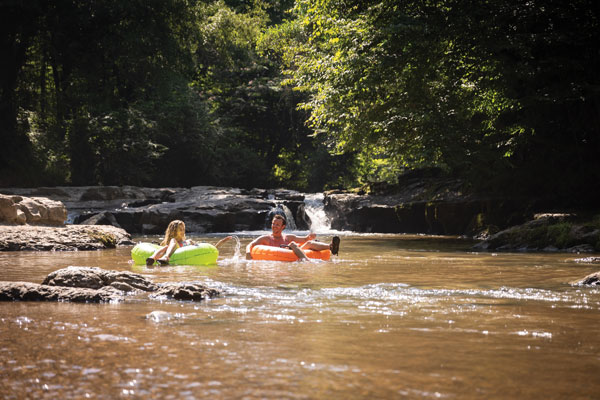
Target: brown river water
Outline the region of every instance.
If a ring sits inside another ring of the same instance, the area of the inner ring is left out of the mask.
[[[340,255],[330,262],[284,263],[243,260],[232,241],[222,247],[217,267],[176,266],[151,269],[129,265],[130,248],[89,252],[0,252],[0,280],[41,282],[49,272],[71,265],[92,266],[116,270],[133,270],[157,282],[179,281],[200,282],[222,290],[222,297],[200,303],[149,299],[141,294],[118,304],[81,304],[28,302],[0,303],[0,399],[158,398],[163,399],[365,399],[439,398],[460,399],[600,399],[600,289],[569,286],[568,282],[600,270],[600,266],[578,261],[585,254],[471,253],[470,242],[455,238],[399,235],[371,235],[343,234]],[[215,244],[219,236],[191,237]],[[250,233],[238,235],[244,247],[251,239]]]

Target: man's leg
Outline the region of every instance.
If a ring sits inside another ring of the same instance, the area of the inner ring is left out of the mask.
[[[338,236],[334,236],[331,243],[329,244],[323,242],[315,241],[309,241],[304,243],[301,248],[305,250],[312,250],[319,251],[328,249],[331,250],[332,254],[337,255],[339,251],[339,247],[340,239]]]

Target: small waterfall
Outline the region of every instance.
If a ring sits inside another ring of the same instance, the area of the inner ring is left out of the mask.
[[[331,229],[331,224],[324,210],[324,197],[323,193],[317,193],[315,194],[307,194],[304,199],[306,215],[310,218],[311,221],[310,232],[320,233],[329,232]]]

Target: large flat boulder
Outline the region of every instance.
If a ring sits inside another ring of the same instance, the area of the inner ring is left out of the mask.
[[[59,227],[26,225],[19,226],[5,225],[0,225],[0,251],[42,250],[55,251],[97,250],[129,245],[133,245],[130,235],[125,230],[111,226],[93,225],[68,225]]]

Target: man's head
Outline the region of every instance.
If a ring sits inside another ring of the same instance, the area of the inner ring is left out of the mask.
[[[284,230],[286,225],[286,221],[285,217],[279,214],[275,214],[272,220],[272,224],[271,226],[273,233],[280,233]]]

